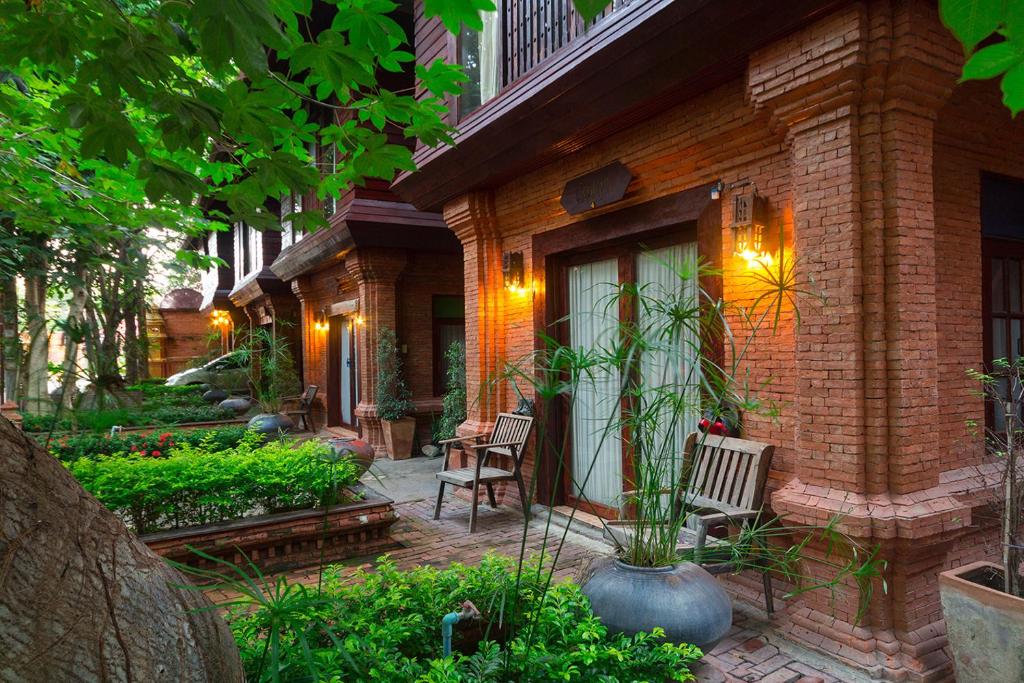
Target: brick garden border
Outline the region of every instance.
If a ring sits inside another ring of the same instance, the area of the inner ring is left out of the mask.
[[[139,538],[157,554],[180,563],[203,569],[223,569],[212,562],[191,552],[186,546],[192,546],[212,556],[242,566],[251,561],[262,571],[271,572],[317,564],[322,554],[325,562],[380,553],[399,546],[390,536],[390,527],[398,518],[391,499],[361,485],[350,487],[364,496],[361,500],[331,507],[326,512],[322,509],[307,509],[252,517],[143,535]]]

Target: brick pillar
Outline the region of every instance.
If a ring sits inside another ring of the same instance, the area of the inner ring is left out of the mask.
[[[487,192],[473,192],[450,202],[444,208],[444,218],[463,245],[466,324],[466,358],[468,417],[458,431],[463,434],[488,432],[499,412],[505,410],[506,392],[495,386],[493,379],[500,370],[505,357],[505,295],[502,272],[502,248],[493,196]]]
[[[970,509],[940,485],[934,214],[931,127],[956,78],[951,62],[931,51],[938,26],[933,6],[914,0],[896,3],[880,1],[848,7],[751,56],[748,86],[752,105],[766,109],[785,131],[790,153],[796,258],[800,282],[824,297],[821,303],[806,302],[797,332],[796,477],[772,495],[771,506],[790,524],[821,524],[840,512],[842,529],[868,549],[877,544],[887,562],[888,595],[882,597],[880,584],[868,614],[856,625],[857,592],[844,587],[834,605],[822,594],[810,594],[787,608],[782,625],[792,635],[887,680],[938,680],[950,672],[936,590],[936,573],[943,564],[946,546],[970,524]],[[809,563],[807,571],[828,573]]]
[[[387,249],[367,248],[354,250],[346,257],[345,266],[358,288],[361,324],[356,327],[356,350],[358,355],[360,400],[354,412],[359,421],[363,438],[374,446],[378,455],[384,454],[385,447],[379,418],[376,411],[375,397],[378,367],[375,353],[381,327],[396,329],[396,282],[406,263],[405,251]]]

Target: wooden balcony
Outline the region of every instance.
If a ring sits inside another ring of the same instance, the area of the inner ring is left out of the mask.
[[[594,20],[587,22],[580,16],[571,0],[500,0],[496,3],[502,15],[503,55],[503,84],[507,86],[513,83],[543,61],[574,41],[583,38],[606,18],[613,13],[643,4],[647,0],[615,0]]]
[[[619,0],[583,31],[569,0],[504,0],[504,82],[497,95],[456,122],[455,146],[419,147],[414,155],[419,171],[402,173],[391,186],[401,197],[422,210],[439,210],[447,201],[474,189],[494,187],[638,123],[678,103],[744,74],[749,53],[829,12],[846,0]],[[417,61],[424,65],[437,58],[456,59],[455,40],[421,16],[417,20]]]

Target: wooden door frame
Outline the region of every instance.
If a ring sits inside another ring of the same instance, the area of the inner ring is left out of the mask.
[[[342,334],[349,334],[351,357],[355,358],[355,335],[348,315],[328,316],[327,385],[327,426],[337,426],[355,430],[356,385],[357,379],[355,372],[357,360],[348,368],[350,383],[349,390],[353,416],[352,424],[345,422],[342,415],[341,386],[341,364]]]
[[[562,275],[564,259],[626,245],[653,244],[660,238],[678,238],[680,243],[696,240],[699,257],[716,271],[721,269],[722,201],[710,199],[711,184],[706,184],[644,203],[583,220],[558,229],[535,235],[532,240],[532,262],[535,279],[541,279],[541,286],[534,288],[534,312],[535,350],[542,353],[546,347],[543,334],[563,341],[568,338],[568,327],[560,312],[567,310],[568,296]],[[559,458],[559,446],[564,443],[568,447],[564,455],[572,453],[565,400],[542,401],[538,406],[542,419],[560,433],[547,434],[537,442],[537,502],[548,505],[562,504],[570,501],[563,471],[567,464]],[[700,286],[712,297],[718,297],[722,290],[721,276],[717,273],[701,276]],[[614,516],[617,512],[606,507],[583,504],[579,508],[603,516]],[[623,477],[628,473],[624,462]]]

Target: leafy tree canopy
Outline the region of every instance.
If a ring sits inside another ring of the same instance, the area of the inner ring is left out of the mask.
[[[432,145],[449,142],[451,131],[442,119],[444,96],[457,91],[463,78],[460,68],[439,62],[415,68],[426,95],[385,87],[387,75],[402,71],[414,58],[408,39],[392,15],[397,5],[389,0],[325,0],[315,13],[313,0],[0,0],[0,208],[19,230],[49,236],[70,228],[70,237],[87,245],[106,245],[123,229],[164,224],[191,235],[209,229],[196,200],[202,198],[214,223],[244,220],[261,229],[275,229],[278,220],[264,209],[266,200],[315,188],[321,196],[370,177],[388,177],[413,167],[410,148],[388,133],[399,132]],[[441,0],[428,9],[450,24],[489,6],[488,0]],[[316,139],[338,146],[335,172],[319,174],[308,149]],[[297,225],[314,228],[323,221],[314,211],[292,216]]]
[[[940,0],[940,13],[944,23],[963,45],[967,58],[962,74],[962,81],[999,78],[1004,102],[1014,116],[1024,109],[1024,3],[1020,0]]]

